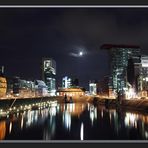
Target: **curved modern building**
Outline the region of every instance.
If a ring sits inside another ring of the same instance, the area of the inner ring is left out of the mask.
[[[0,98],[5,97],[6,96],[7,88],[7,82],[5,77],[0,76]]]

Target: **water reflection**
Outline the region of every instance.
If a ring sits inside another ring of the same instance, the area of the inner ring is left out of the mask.
[[[80,103],[75,103],[71,104],[62,104],[52,105],[51,107],[37,110],[31,110],[11,115],[4,120],[0,121],[0,140],[7,139],[29,139],[56,140],[54,139],[62,140],[66,139],[75,140],[109,140],[114,139],[118,140],[127,139],[148,139],[148,114],[144,114],[140,113],[126,111],[121,108],[106,108],[103,106],[95,106],[88,103],[84,104]]]
[[[26,114],[25,116],[27,117],[26,120],[26,128],[29,127],[34,124],[38,122],[39,114],[39,110],[31,111],[29,110]],[[42,115],[46,113],[43,113],[47,110],[43,110],[43,112],[41,112],[40,117],[43,118],[44,116]]]
[[[74,103],[71,104],[71,103],[67,104],[61,104],[61,112],[63,112],[63,114],[66,112],[70,113],[70,115],[75,116],[80,116],[80,114],[84,111],[86,104]]]
[[[126,127],[130,129],[134,128],[135,129],[141,133],[142,137],[142,139],[148,139],[148,115],[144,115],[136,113],[132,113],[126,112],[125,117],[125,118],[124,122]]]
[[[23,129],[24,121],[24,116],[22,114],[21,119],[21,131]]]
[[[89,107],[89,109],[90,117],[92,125],[93,127],[94,120],[97,120],[97,108],[92,105]]]
[[[43,133],[43,140],[51,140],[54,136],[56,128],[56,117],[57,109],[60,109],[55,107],[57,106],[51,106],[53,107],[49,108],[49,116],[50,114],[49,119],[48,117],[46,121],[45,121]]]
[[[9,127],[9,135],[11,133],[12,129],[12,122],[10,122]]]
[[[85,124],[81,123],[80,136],[80,140],[84,140],[84,125]]]
[[[65,130],[66,128],[69,132],[71,129],[71,121],[72,123],[71,119],[72,120],[71,118],[75,116],[77,117],[81,116],[80,115],[83,111],[85,107],[84,106],[86,105],[82,104],[78,104],[80,103],[75,104],[71,103],[73,104],[62,104],[61,107],[61,111],[63,115],[62,118],[63,123]]]
[[[64,111],[63,116],[63,123],[65,128],[69,130],[70,130],[71,126],[71,115],[68,111]]]
[[[0,124],[0,140],[3,140],[5,138],[6,134],[6,122],[5,121],[1,121]]]
[[[137,123],[138,115],[130,113],[126,113],[124,123],[125,121],[125,126],[130,127],[138,128],[137,127]]]
[[[56,107],[51,107],[50,109],[49,107],[49,112],[51,117],[56,116]]]

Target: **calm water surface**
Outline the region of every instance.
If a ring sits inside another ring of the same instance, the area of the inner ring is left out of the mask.
[[[72,104],[56,104],[51,107],[40,110],[34,110],[26,111],[22,113],[18,113],[4,120],[0,120],[0,139],[3,140],[129,140],[134,139],[143,140],[148,139],[148,114],[144,114],[140,113],[125,111],[114,109],[107,109],[103,106],[95,106],[91,104],[87,103],[86,104],[82,103],[76,103]]]

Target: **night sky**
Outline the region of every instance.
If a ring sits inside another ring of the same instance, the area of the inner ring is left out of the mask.
[[[116,44],[138,45],[141,47],[144,54],[148,54],[148,8],[111,8],[40,8],[0,8],[0,65],[5,65],[5,72],[6,76],[20,76],[21,79],[41,79],[41,67],[42,57],[47,57],[52,58],[56,61],[57,67],[57,84],[61,85],[62,77],[66,76],[78,78],[81,86],[88,88],[88,81],[94,79],[98,80],[109,73],[108,64],[108,56],[107,51],[100,50],[100,46],[105,43]],[[78,56],[79,51],[83,51],[84,55],[82,56]]]

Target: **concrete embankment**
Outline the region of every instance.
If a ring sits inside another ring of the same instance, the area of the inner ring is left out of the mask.
[[[54,96],[50,97],[44,97],[28,98],[20,98],[2,99],[0,101],[0,109],[7,109],[13,106],[14,108],[14,106],[16,107],[22,105],[27,105],[35,103],[39,103],[49,101],[57,101],[59,103],[64,103],[64,97],[60,96]],[[73,97],[73,101],[74,103],[79,102],[86,102],[88,101],[90,97],[84,96],[82,97]]]
[[[134,99],[130,100],[123,100],[121,106],[122,104],[122,107],[129,109],[133,109],[139,111],[143,111],[148,112],[148,101],[146,98],[145,100],[139,99]]]
[[[7,109],[13,106],[17,107],[15,106],[26,105],[36,103],[44,102],[49,101],[56,101],[56,98],[54,97],[38,97],[34,98],[19,98],[13,99],[15,98],[7,99],[1,99],[0,102],[0,109]]]
[[[103,105],[107,105],[109,107],[116,106],[127,109],[138,110],[136,111],[140,110],[148,112],[148,100],[146,99],[138,99],[126,100],[122,100],[121,104],[120,104],[115,100],[117,99],[102,99],[98,97],[88,96],[85,96],[81,97],[73,97],[73,102],[75,103],[79,102],[84,103],[88,102],[90,103],[94,103]],[[7,109],[11,107],[12,106],[28,105],[29,104],[37,103],[49,101],[57,101],[59,103],[64,103],[64,97],[58,96],[54,96],[56,97],[44,97],[30,98],[26,98],[8,99],[0,100],[0,109]]]
[[[116,99],[101,99],[97,97],[93,97],[95,98],[92,98],[88,101],[92,103],[97,102],[97,104],[106,105],[109,107],[113,107],[112,106],[123,108],[126,109],[130,110],[129,109],[131,110],[148,112],[148,100],[146,99],[134,99],[126,100],[122,100],[121,103],[118,103]]]
[[[96,97],[89,97],[87,101],[90,103],[94,103],[102,105],[110,105],[111,106],[116,105],[116,99],[108,99]]]

